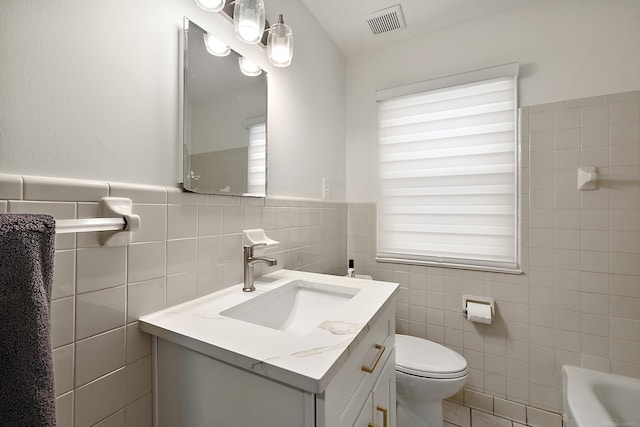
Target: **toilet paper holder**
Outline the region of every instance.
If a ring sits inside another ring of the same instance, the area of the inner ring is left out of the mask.
[[[462,311],[465,318],[467,318],[467,302],[473,302],[482,304],[486,304],[490,305],[492,318],[495,318],[495,300],[490,297],[467,295],[466,294],[462,296]]]

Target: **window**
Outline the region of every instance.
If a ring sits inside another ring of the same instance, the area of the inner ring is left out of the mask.
[[[266,123],[257,123],[249,126],[249,140],[248,153],[247,176],[248,184],[247,189],[247,193],[252,194],[264,195],[266,191]]]
[[[517,137],[517,63],[378,92],[379,152],[378,261],[423,264],[518,273],[517,190],[518,186]]]

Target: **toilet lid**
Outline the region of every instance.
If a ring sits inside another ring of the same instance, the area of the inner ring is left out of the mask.
[[[416,337],[396,334],[395,338],[396,356],[396,369],[402,372],[413,375],[430,378],[458,378],[467,374],[467,362],[460,354],[444,346],[437,343]]]

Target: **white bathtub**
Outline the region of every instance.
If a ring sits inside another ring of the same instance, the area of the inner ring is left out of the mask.
[[[569,427],[640,427],[640,379],[633,378],[593,371],[571,366],[562,366],[564,385],[565,413]]]

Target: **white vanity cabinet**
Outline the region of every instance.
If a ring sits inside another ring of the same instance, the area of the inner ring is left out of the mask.
[[[395,319],[395,303],[392,299],[354,349],[322,393],[315,393],[280,382],[215,359],[171,341],[154,337],[155,427],[218,427],[268,426],[279,427],[395,427],[395,353],[394,349]],[[269,369],[265,364],[264,371]]]
[[[265,327],[225,316],[225,310],[256,297],[244,293],[236,287],[142,317],[139,326],[153,337],[154,427],[245,427],[260,425],[270,427],[395,427],[395,295],[399,286],[395,283],[369,281],[290,271],[280,271],[263,278],[255,294],[277,292],[293,280],[309,283],[328,283],[338,289],[349,288],[351,297],[338,309],[330,310],[330,316],[309,332],[298,334]]]

